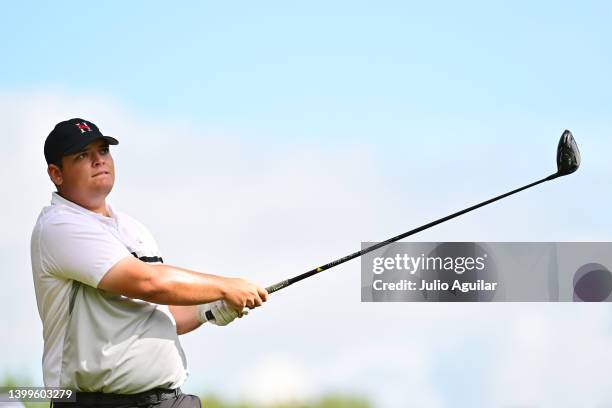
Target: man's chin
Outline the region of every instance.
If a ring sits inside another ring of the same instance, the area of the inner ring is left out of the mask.
[[[97,195],[102,195],[107,196],[112,191],[114,184],[115,183],[110,182],[106,182],[104,183],[100,183],[94,187],[96,188],[92,189],[95,191]]]

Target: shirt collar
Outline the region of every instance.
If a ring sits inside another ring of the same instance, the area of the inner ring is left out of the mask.
[[[116,221],[116,216],[110,204],[107,203],[107,207],[109,212],[111,216],[110,218],[94,212],[82,207],[75,203],[61,196],[56,192],[52,193],[51,205],[64,205],[84,214],[94,217],[100,220],[108,222],[112,220]]]

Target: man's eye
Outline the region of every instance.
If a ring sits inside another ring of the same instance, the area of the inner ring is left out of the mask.
[[[87,155],[87,153],[85,152],[83,152],[77,155],[77,159],[84,159]]]
[[[109,148],[107,147],[105,147],[101,149],[101,153],[105,155],[109,153]]]

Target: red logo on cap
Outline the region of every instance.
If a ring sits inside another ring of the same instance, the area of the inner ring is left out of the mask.
[[[80,122],[82,123],[77,123],[75,124],[78,129],[83,133],[87,132],[92,131],[92,130],[86,122]]]

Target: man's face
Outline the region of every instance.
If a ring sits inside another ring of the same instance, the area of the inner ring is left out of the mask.
[[[115,172],[113,160],[108,147],[108,143],[105,140],[101,139],[91,143],[82,151],[62,158],[62,169],[60,170],[55,166],[59,173],[56,171],[50,174],[60,193],[65,196],[72,198],[74,202],[80,203],[84,203],[107,196],[110,192],[114,184]]]

